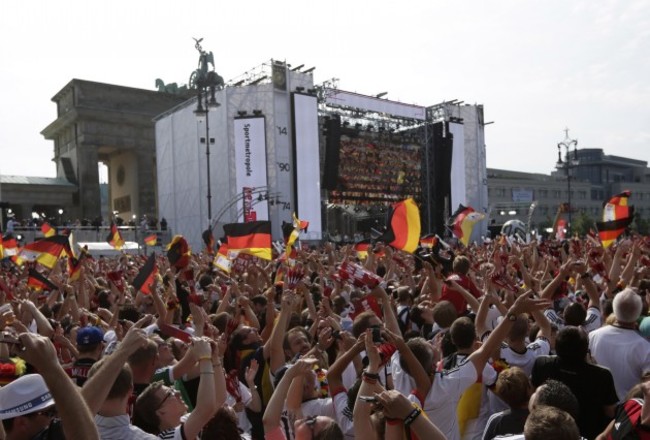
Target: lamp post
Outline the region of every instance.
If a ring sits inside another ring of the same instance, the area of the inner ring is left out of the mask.
[[[558,157],[557,168],[564,166],[566,170],[568,197],[568,236],[571,237],[572,217],[571,194],[571,174],[570,169],[574,167],[578,159],[577,147],[578,143],[578,139],[570,139],[568,133],[569,129],[565,127],[565,139],[557,144],[558,152]],[[562,148],[566,148],[566,155],[565,157],[566,163],[563,163],[562,156]],[[573,161],[571,158],[571,147],[573,147]]]
[[[60,208],[59,210],[58,208],[59,220],[59,225],[62,226],[63,226],[62,219],[62,215],[64,211],[64,210]]]
[[[215,92],[223,87],[224,83],[223,78],[214,71],[214,60],[212,52],[207,52],[203,50],[200,44],[202,39],[195,39],[195,47],[200,54],[198,67],[191,75],[189,84],[191,88],[195,89],[197,94],[197,106],[194,112],[200,124],[203,120],[205,124],[205,138],[200,138],[200,143],[205,143],[207,180],[208,224],[209,229],[211,226],[212,215],[211,206],[211,187],[210,164],[210,144],[214,144],[214,139],[210,138],[209,129],[209,111],[220,106],[215,97]],[[208,70],[210,65],[212,65],[212,69]]]

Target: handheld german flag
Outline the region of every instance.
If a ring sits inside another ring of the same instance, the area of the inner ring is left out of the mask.
[[[419,209],[412,197],[393,205],[388,215],[388,222],[387,229],[384,233],[378,240],[383,242],[397,249],[412,253],[417,249],[421,229]]]
[[[156,246],[157,244],[157,236],[155,233],[144,238],[144,243],[148,246]]]
[[[215,242],[211,227],[202,232],[202,238],[206,246],[206,250],[209,255],[213,255],[214,254]]]
[[[216,256],[213,263],[216,267],[220,269],[226,273],[230,273],[232,266],[232,262],[229,255],[228,245],[224,242],[219,248]]]
[[[288,228],[285,228],[286,223],[283,222],[283,235],[285,236],[286,248],[285,252],[286,256],[291,255],[291,251],[294,244],[299,237],[301,231],[305,230],[306,231],[309,225],[308,221],[298,219],[294,211],[292,218],[291,231],[287,237],[286,233]]]
[[[271,223],[268,221],[255,221],[246,223],[233,223],[224,225],[224,231],[226,235],[229,250],[253,255],[263,259],[272,260],[271,229]]]
[[[124,245],[124,241],[115,223],[112,221],[110,232],[106,238],[106,240],[114,249],[120,250]]]
[[[464,246],[468,245],[475,224],[485,218],[484,214],[476,211],[471,207],[466,207],[461,204],[460,203],[458,208],[451,217],[452,219],[452,232],[461,242]]]
[[[56,290],[57,286],[51,281],[46,277],[39,272],[32,268],[30,268],[28,274],[28,280],[27,285],[31,287],[38,292],[45,290],[49,291]]]
[[[175,235],[167,248],[167,257],[171,265],[178,269],[184,269],[188,265],[191,254],[191,250],[185,238],[181,235]]]
[[[45,238],[46,237],[50,237],[55,236],[57,232],[55,228],[53,228],[48,222],[44,222],[41,226],[41,230]]]
[[[16,238],[11,233],[7,233],[7,234],[3,236],[2,241],[3,252],[2,257],[4,258],[13,256],[17,255],[18,251],[18,244]]]
[[[357,257],[361,260],[365,260],[368,256],[368,252],[372,245],[371,244],[369,239],[368,239],[357,242],[354,246],[354,250],[356,251]]]
[[[432,249],[438,245],[438,237],[434,234],[428,234],[426,235],[421,237],[420,240],[420,247],[428,249]]]
[[[625,230],[632,222],[634,218],[634,206],[628,205],[628,200],[632,193],[628,190],[614,196],[610,200],[604,204],[603,215],[603,221],[596,223],[600,240],[604,248],[609,247]]]
[[[156,256],[155,252],[153,252],[142,267],[137,275],[133,280],[132,285],[138,290],[145,294],[151,294],[151,286],[153,282],[154,278],[158,272],[156,262]]]
[[[44,238],[28,244],[21,249],[17,256],[22,261],[35,261],[46,267],[53,269],[58,260],[63,254],[72,255],[72,250],[70,246],[69,237],[60,235]]]

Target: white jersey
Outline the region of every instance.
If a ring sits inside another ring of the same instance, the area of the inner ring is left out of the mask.
[[[602,323],[602,315],[600,310],[596,307],[589,307],[587,310],[587,315],[585,320],[581,327],[587,334],[601,327]],[[557,325],[558,329],[562,329],[565,325],[564,319],[557,314],[554,309],[548,309],[544,311],[544,314],[551,323]]]
[[[458,402],[463,392],[471,385],[477,381],[478,375],[474,364],[466,360],[455,369],[440,372],[436,372],[434,378],[432,385],[423,402],[414,394],[408,395],[411,401],[421,405],[429,418],[445,435],[450,440],[460,440],[460,435],[456,411]]]

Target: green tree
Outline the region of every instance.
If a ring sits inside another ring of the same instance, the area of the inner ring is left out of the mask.
[[[595,223],[593,219],[587,214],[583,210],[573,218],[573,223],[571,226],[572,233],[580,236],[584,236],[588,233],[590,229],[595,227]]]

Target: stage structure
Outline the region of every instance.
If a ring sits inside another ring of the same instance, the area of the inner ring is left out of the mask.
[[[463,105],[457,101],[446,102],[426,108],[338,90],[334,82],[327,82],[319,89],[323,132],[323,188],[325,189],[327,230],[334,239],[353,240],[371,235],[383,227],[388,206],[407,197],[413,197],[421,207],[423,231],[447,235],[448,231],[445,225],[450,215],[461,202],[483,212],[487,212],[487,177],[485,161],[483,106]],[[488,227],[482,225],[475,229],[472,239],[479,240]]]
[[[210,149],[211,191],[214,210],[212,225],[215,238],[223,236],[223,224],[248,220],[271,220],[273,239],[282,239],[281,224],[291,221],[293,212],[310,223],[309,230],[301,235],[301,239],[317,241],[322,238],[318,144],[317,101],[311,72],[304,73],[281,61],[272,60],[227,83],[215,96],[220,106],[208,114],[210,130]],[[196,98],[190,100],[156,117],[156,148],[158,173],[159,217],[165,217],[175,232],[186,236],[193,248],[202,249],[201,232],[207,228],[205,198],[207,191],[207,181],[201,137],[205,138],[205,128],[195,119]]]
[[[445,222],[458,204],[470,205],[479,211],[487,212],[487,183],[482,106],[466,105],[455,101],[424,107],[339,90],[334,79],[315,87],[310,69],[303,71],[282,61],[271,61],[227,83],[215,96],[221,106],[209,113],[210,139],[210,163],[214,237],[223,236],[223,223],[271,219],[273,239],[282,240],[281,222],[290,222],[292,212],[310,223],[308,232],[301,234],[301,240],[352,240],[382,230],[389,205],[407,197],[414,197],[422,209],[423,232],[446,233]],[[206,169],[201,137],[205,137],[205,128],[195,117],[196,99],[191,99],[156,118],[156,146],[159,204],[159,217],[165,217],[175,232],[185,235],[196,250],[201,248],[201,232],[207,228],[205,198],[207,191]],[[475,240],[485,233],[486,225],[475,228]]]

